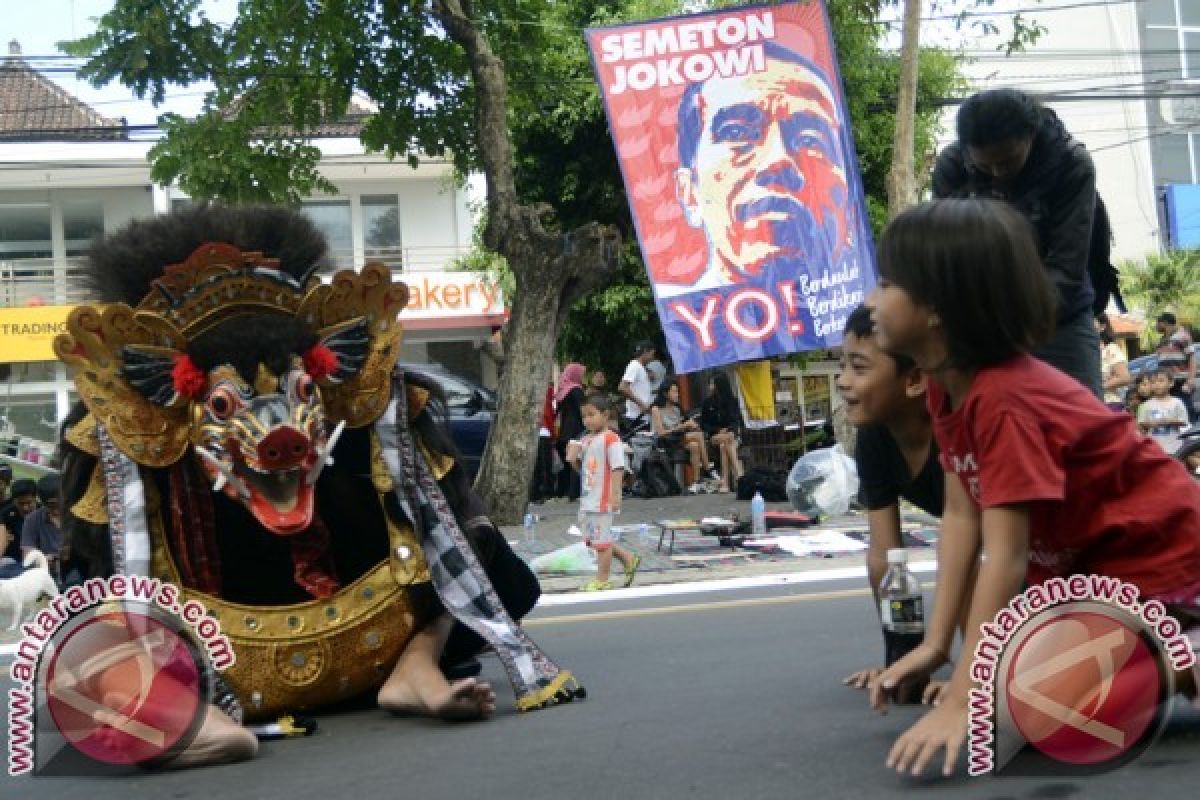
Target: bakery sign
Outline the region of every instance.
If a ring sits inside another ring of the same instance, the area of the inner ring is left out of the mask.
[[[409,301],[399,318],[406,326],[414,328],[429,328],[495,326],[501,325],[507,318],[502,291],[498,283],[487,273],[463,271],[405,272],[398,276],[409,287]]]
[[[0,363],[11,363],[49,361],[57,360],[51,344],[58,334],[67,332],[66,323],[68,314],[75,306],[65,305],[47,305],[28,307],[10,307],[0,308]]]

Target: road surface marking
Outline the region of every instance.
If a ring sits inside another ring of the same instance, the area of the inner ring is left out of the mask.
[[[789,573],[654,585],[592,593],[570,592],[543,594],[538,603],[538,608],[606,602],[617,600],[645,598],[719,591],[725,591],[852,579],[866,579],[866,566],[806,571]],[[936,561],[920,561],[909,565],[912,572],[930,572],[936,570]]]
[[[872,591],[868,588],[858,588],[782,596],[784,597],[749,598],[650,608],[630,609],[535,618],[528,618],[521,623],[524,628],[540,627],[566,623],[591,622],[703,611],[774,605],[791,604],[823,600],[838,599],[869,595]],[[933,589],[933,583],[922,584],[922,589]]]

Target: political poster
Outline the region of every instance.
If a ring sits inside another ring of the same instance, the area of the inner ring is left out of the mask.
[[[845,320],[875,283],[874,255],[864,196],[824,4],[812,2],[746,7],[585,31],[663,330],[676,370],[682,373],[734,362],[839,345]]]

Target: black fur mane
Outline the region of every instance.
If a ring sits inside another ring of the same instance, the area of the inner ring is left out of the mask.
[[[79,279],[92,300],[104,302],[122,302],[135,307],[148,292],[151,282],[162,274],[165,267],[183,262],[202,244],[213,242],[227,243],[247,252],[258,252],[280,261],[279,269],[301,282],[326,263],[328,247],[323,236],[308,218],[299,211],[276,207],[230,208],[215,205],[204,205],[173,213],[133,221],[114,233],[94,242]]]

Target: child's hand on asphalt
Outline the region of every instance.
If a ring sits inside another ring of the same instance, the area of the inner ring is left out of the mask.
[[[868,689],[871,685],[883,672],[885,668],[879,667],[869,667],[850,674],[843,679],[843,684],[856,689]]]
[[[888,692],[896,688],[903,679],[928,676],[947,661],[947,657],[937,648],[930,644],[922,643],[881,673],[870,685],[870,704],[872,709],[881,713],[886,713]]]
[[[919,776],[936,756],[939,750],[945,748],[945,759],[943,765],[943,776],[950,776],[953,772],[960,751],[966,739],[968,726],[968,710],[965,702],[947,700],[924,716],[898,739],[891,749],[885,764],[901,773],[912,771],[910,775]]]

